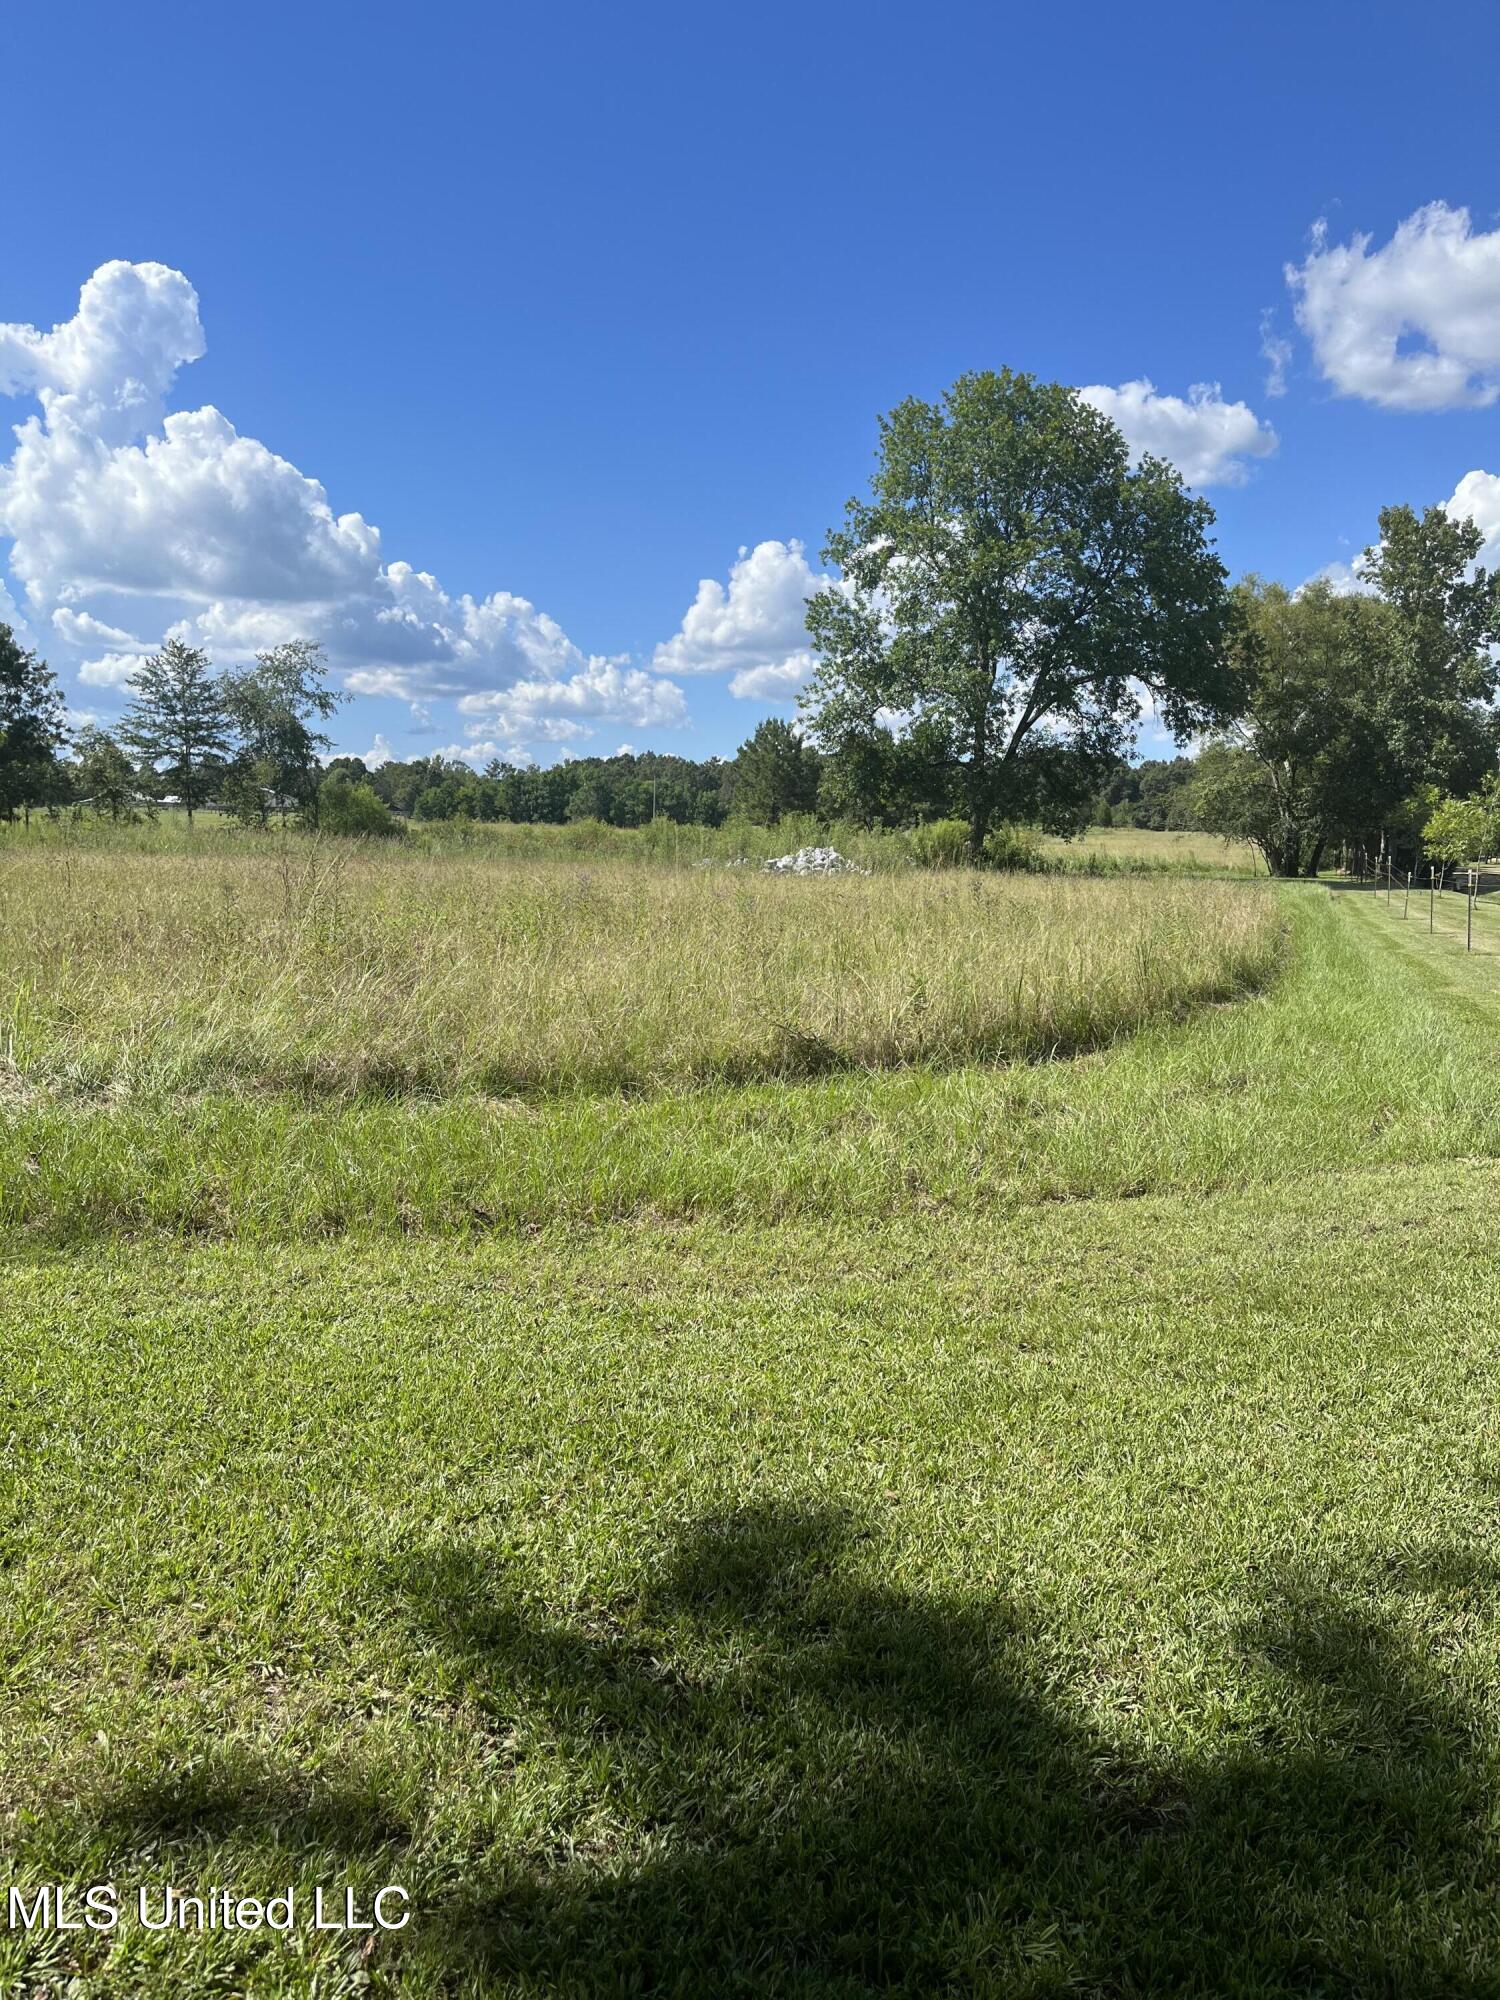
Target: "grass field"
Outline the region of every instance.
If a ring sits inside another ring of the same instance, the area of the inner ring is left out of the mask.
[[[1159,831],[1126,827],[1091,827],[1075,840],[1048,839],[1041,843],[1044,854],[1062,864],[1086,869],[1097,864],[1104,872],[1114,869],[1264,877],[1266,867],[1250,844],[1199,832]]]
[[[497,865],[489,860],[366,851],[344,845],[139,857],[94,847],[58,858],[46,847],[7,858],[0,876],[0,981],[12,995],[5,1066],[13,1093],[283,1091],[322,1096],[482,1093],[499,1099],[565,1090],[652,1090],[675,1084],[793,1077],[837,1069],[1072,1054],[1196,1002],[1230,998],[1265,981],[1276,963],[1281,926],[1267,897],[1235,884],[1067,881],[950,871],[832,880],[768,877],[758,871],[645,870],[614,862]]]
[[[932,863],[934,852],[963,859],[951,840],[934,845],[930,830],[888,831],[827,824],[810,815],[794,815],[769,828],[734,821],[719,827],[679,826],[665,820],[631,829],[587,821],[558,825],[455,821],[402,823],[401,847],[419,855],[498,861],[618,863],[658,870],[759,862],[808,846],[830,845],[872,873],[899,873]],[[1250,845],[1202,833],[1091,827],[1075,838],[1042,837],[1025,830],[1015,836],[1018,857],[1050,872],[1108,876],[1174,874],[1264,877],[1266,867]],[[245,856],[281,844],[283,829],[249,830],[227,815],[205,809],[190,830],[182,813],[170,809],[132,826],[69,819],[0,825],[0,857],[47,853],[80,856],[99,849],[112,854]],[[295,855],[311,844],[293,827],[288,844]],[[947,834],[962,836],[963,827],[948,821]]]
[[[802,1079],[555,1089],[496,1103],[456,1075],[440,1092],[312,1094],[120,1061],[78,912],[102,896],[27,908],[74,942],[31,1014],[4,1136],[0,1388],[7,1410],[0,1825],[13,1881],[407,1887],[414,1919],[401,1934],[0,1936],[0,1981],[40,1994],[1494,1994],[1500,1745],[1496,1199],[1500,1196],[1500,912],[1473,955],[1366,894],[1166,881],[1125,886],[1156,901],[1158,948],[1182,951],[1173,898],[1207,889],[1276,934],[1276,962],[1229,999],[1182,988],[1081,1056],[1015,1063],[868,1063]],[[1147,917],[1109,884],[1054,884],[1094,949],[1111,950]],[[799,934],[859,882],[793,884]],[[63,992],[106,1075],[69,1078]],[[941,902],[904,918],[951,944]]]

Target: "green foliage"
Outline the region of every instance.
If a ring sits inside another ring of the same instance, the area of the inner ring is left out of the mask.
[[[842,572],[841,587],[811,597],[806,621],[821,663],[804,702],[816,736],[826,750],[873,742],[885,710],[920,721],[945,766],[977,855],[995,815],[1076,826],[1139,717],[1132,682],[1149,687],[1165,724],[1181,739],[1233,713],[1239,696],[1227,655],[1228,609],[1224,570],[1207,542],[1212,510],[1184,492],[1172,468],[1150,458],[1134,471],[1119,430],[1070,390],[1006,372],[961,377],[937,407],[912,399],[881,420],[879,458],[869,500],[849,502],[845,527],[829,536],[824,557]]]
[[[265,828],[279,802],[276,765],[269,759],[243,751],[226,767],[218,789],[218,803],[244,826]]]
[[[1482,795],[1466,799],[1446,798],[1439,802],[1421,826],[1422,838],[1427,851],[1437,858],[1455,864],[1471,864],[1495,855],[1500,849],[1500,797],[1492,790]]]
[[[143,791],[139,772],[112,735],[92,725],[80,731],[76,743],[77,758],[72,781],[81,807],[116,824],[134,824],[142,814],[154,818],[155,804]]]
[[[55,677],[34,652],[21,647],[10,627],[0,623],[0,814],[8,819],[35,806],[55,804],[67,795],[68,785],[58,754],[66,739],[63,702]]]
[[[320,830],[333,835],[357,838],[389,838],[401,835],[404,829],[369,783],[352,781],[344,772],[334,772],[323,780],[318,793],[316,822]]]
[[[1376,595],[1338,595],[1319,583],[1295,593],[1250,579],[1236,589],[1238,662],[1248,690],[1247,714],[1222,753],[1204,759],[1195,797],[1204,826],[1254,840],[1278,875],[1313,874],[1331,845],[1342,840],[1371,850],[1403,838],[1413,845],[1425,814],[1420,802],[1435,792],[1471,793],[1495,767],[1500,728],[1492,707],[1498,673],[1490,649],[1500,638],[1500,581],[1471,566],[1483,540],[1476,526],[1434,507],[1419,519],[1410,508],[1394,507],[1380,513],[1381,543],[1365,555],[1363,570]]]
[[[718,826],[725,818],[735,767],[715,757],[700,763],[666,754],[625,752],[610,758],[580,758],[542,769],[517,767],[495,759],[479,775],[465,762],[437,757],[388,762],[368,771],[360,759],[334,758],[325,768],[366,780],[393,811],[426,824],[500,822],[518,825],[560,825],[585,819],[616,827],[641,827],[659,820],[679,826]],[[587,789],[584,806],[574,809],[575,797]]]
[[[330,718],[343,698],[328,688],[321,646],[304,640],[296,640],[257,654],[253,666],[223,675],[220,684],[225,714],[241,745],[230,786],[235,811],[264,822],[274,810],[284,818],[295,809],[316,825],[321,774],[318,757],[331,746],[329,738],[311,727],[313,720]]]
[[[909,831],[906,844],[915,865],[928,868],[957,867],[970,863],[967,822],[956,819],[942,819],[921,823]]]
[[[771,718],[760,723],[750,738],[741,745],[735,761],[734,813],[754,825],[774,826],[787,814],[812,812],[817,808],[821,770],[818,754],[787,721]]]
[[[1155,831],[1192,831],[1200,828],[1192,791],[1199,774],[1196,757],[1181,756],[1170,759],[1146,759],[1132,764],[1121,759],[1098,794],[1091,816],[1093,824],[1102,826],[1138,827]]]
[[[181,803],[191,824],[196,810],[209,801],[221,780],[233,737],[222,684],[212,671],[207,653],[174,638],[146,660],[130,679],[131,700],[118,731],[121,743],[138,754],[144,781]]]
[[[991,828],[987,834],[982,852],[982,860],[987,867],[1008,871],[1035,871],[1044,866],[1042,851],[1033,830],[1026,827],[1005,823]]]

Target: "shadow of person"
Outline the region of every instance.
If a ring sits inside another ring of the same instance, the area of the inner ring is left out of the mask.
[[[732,1508],[692,1523],[639,1598],[613,1615],[540,1617],[502,1566],[484,1552],[456,1546],[410,1560],[390,1581],[422,1651],[436,1653],[492,1725],[526,1723],[551,1772],[567,1771],[566,1803],[536,1835],[497,1839],[419,1895],[419,1917],[399,1942],[402,1990],[590,1994],[1496,1994],[1487,1777],[1494,1751],[1410,1621],[1371,1608],[1390,1587],[1421,1597],[1493,1590],[1493,1579],[1451,1551],[1351,1579],[1290,1578],[1239,1636],[1231,1722],[1183,1738],[1203,1748],[1126,1754],[1079,1707],[1078,1648],[1004,1599],[916,1590],[887,1570],[881,1543],[846,1512],[785,1502]],[[334,1846],[350,1867],[372,1858],[422,1880],[422,1834],[366,1800],[322,1806],[242,1769],[244,1817],[289,1845]],[[122,1793],[100,1807],[116,1835],[222,1833],[236,1806],[233,1783],[198,1801]]]

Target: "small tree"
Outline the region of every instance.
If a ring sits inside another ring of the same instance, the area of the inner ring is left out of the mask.
[[[79,733],[74,783],[80,804],[88,807],[99,817],[107,817],[113,822],[133,822],[139,817],[137,806],[143,806],[148,814],[154,814],[154,807],[140,796],[138,772],[116,740],[102,729],[90,726]]]
[[[1187,496],[1173,468],[1149,457],[1132,471],[1124,436],[1072,390],[1005,371],[964,376],[934,406],[912,399],[881,420],[878,460],[869,499],[849,502],[844,529],[830,535],[823,554],[842,571],[842,587],[811,596],[806,621],[821,662],[803,706],[824,749],[872,732],[884,709],[920,719],[942,744],[977,858],[996,816],[1076,823],[1134,730],[1142,684],[1179,742],[1236,712],[1238,692],[1226,649],[1230,620],[1225,571],[1207,540],[1213,517],[1205,501]]]
[[[1472,865],[1496,853],[1500,846],[1500,801],[1492,791],[1468,799],[1448,798],[1442,799],[1421,828],[1426,849],[1440,860],[1459,865]]]
[[[319,823],[323,832],[348,837],[389,837],[402,835],[404,829],[368,783],[354,782],[344,773],[337,773],[324,780],[320,788]]]
[[[190,825],[196,808],[207,801],[223,772],[230,739],[222,686],[212,672],[207,653],[172,638],[128,680],[133,697],[120,726],[120,740],[141,758],[144,776],[175,794],[185,808]]]
[[[35,653],[21,647],[10,627],[0,623],[0,813],[12,820],[18,808],[29,814],[31,807],[54,802],[62,789],[58,751],[66,741],[63,699],[54,675]]]
[[[253,666],[225,674],[221,683],[224,711],[241,744],[242,779],[235,786],[235,797],[248,806],[259,791],[267,811],[275,804],[284,819],[289,806],[295,806],[312,825],[318,824],[319,756],[331,747],[330,738],[310,726],[315,719],[329,719],[345,697],[328,689],[322,648],[314,642],[298,639],[257,654]]]
[[[789,722],[771,717],[761,723],[737,753],[734,804],[735,814],[755,825],[774,826],[785,815],[816,810],[822,763],[815,749],[805,742]]]

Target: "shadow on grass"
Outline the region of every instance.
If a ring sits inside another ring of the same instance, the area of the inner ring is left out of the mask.
[[[524,1717],[569,1771],[575,1812],[521,1853],[496,1840],[420,1894],[412,1929],[399,1940],[395,1991],[702,1994],[1495,1994],[1496,1925],[1481,1838],[1488,1811],[1475,1728],[1433,1660],[1361,1609],[1357,1588],[1288,1588],[1241,1637],[1239,1665],[1254,1698],[1232,1704],[1240,1722],[1200,1761],[1125,1757],[1054,1688],[1073,1664],[1002,1602],[942,1602],[880,1575],[878,1547],[844,1515],[765,1505],[699,1521],[624,1623],[556,1624],[533,1616],[490,1560],[459,1548],[412,1565],[392,1585],[424,1648],[440,1650],[477,1708],[504,1724]],[[123,1843],[261,1837],[414,1883],[424,1878],[421,1836],[366,1794],[321,1797],[240,1765],[237,1777],[137,1786],[99,1803],[95,1823]],[[1439,1550],[1381,1566],[1381,1588],[1437,1596],[1491,1594],[1494,1578]]]

